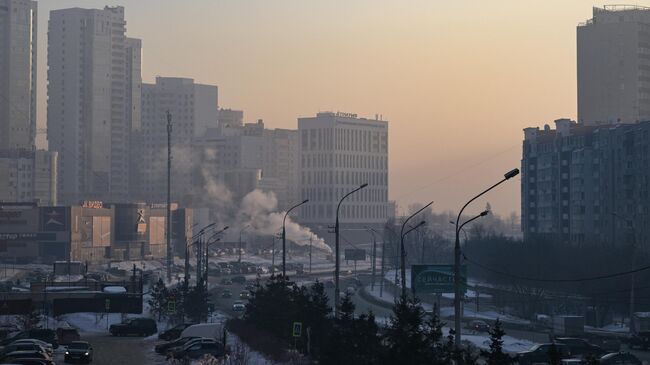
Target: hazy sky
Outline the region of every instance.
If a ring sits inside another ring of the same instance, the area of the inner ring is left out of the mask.
[[[122,5],[126,7],[127,36],[143,39],[143,81],[152,82],[156,75],[190,77],[201,83],[219,85],[219,106],[244,110],[247,122],[262,118],[268,127],[296,128],[298,116],[310,116],[321,110],[353,112],[370,118],[379,113],[390,122],[390,197],[404,207],[413,202],[435,201],[434,210],[458,209],[467,199],[499,179],[504,172],[520,165],[523,127],[540,126],[562,117],[576,118],[576,25],[591,17],[592,6],[601,6],[605,3],[579,0],[402,1],[362,0],[283,1],[143,0],[102,1],[88,0],[40,0],[39,5],[39,122],[45,125],[47,22],[50,10],[70,7],[101,8],[105,5]],[[497,214],[519,211],[520,179],[500,187],[475,206],[478,211],[488,200]]]

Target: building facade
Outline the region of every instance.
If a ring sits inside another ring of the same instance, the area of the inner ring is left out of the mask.
[[[50,150],[58,152],[58,178],[57,185],[60,201],[66,205],[83,200],[98,200],[124,202],[129,199],[130,144],[130,137],[133,129],[139,126],[139,92],[141,81],[141,43],[137,40],[127,38],[123,7],[118,6],[101,9],[86,9],[76,8],[55,10],[50,13],[48,32],[48,105],[47,109],[48,141]]]
[[[34,204],[0,203],[0,260],[6,262],[15,262],[26,263],[33,262],[48,263],[60,260],[69,260],[93,263],[113,261],[151,259],[161,259],[166,257],[166,210],[164,205],[139,203],[123,204],[105,204],[99,201],[86,201],[79,205],[48,207],[39,207]],[[172,241],[178,254],[184,254],[184,246],[191,235],[192,209],[178,208],[175,203],[172,207]]]
[[[0,0],[0,149],[13,149],[34,150],[36,127],[36,97],[37,63],[37,1],[21,0]]]
[[[323,112],[313,117],[298,118],[298,130],[300,137],[300,185],[301,197],[311,201],[300,209],[301,222],[312,225],[330,225],[334,222],[338,202],[348,192],[367,182],[367,187],[348,198],[341,208],[341,218],[345,223],[356,224],[384,224],[390,214],[388,195],[388,122],[377,119],[358,118],[356,114]]]
[[[603,8],[593,7],[593,17],[577,27],[577,76],[578,98],[578,122],[588,125],[619,123],[633,123],[639,121],[650,120],[650,8],[638,6],[620,5],[610,5]]]
[[[136,175],[138,190],[137,197],[142,200],[156,202],[165,202],[167,194],[167,112],[171,113],[172,121],[171,143],[172,147],[172,175],[171,180],[172,200],[184,203],[190,201],[193,193],[192,176],[192,148],[194,140],[204,135],[209,128],[216,128],[218,115],[218,86],[199,84],[188,78],[156,77],[156,84],[144,84],[142,91],[142,125],[138,135],[138,147],[134,156],[138,165]]]
[[[524,130],[525,138],[523,145],[522,174],[522,228],[525,239],[546,238],[569,243],[630,243],[633,239],[640,243],[648,241],[650,230],[646,224],[650,210],[650,122],[597,126],[588,126],[564,119],[556,121],[556,128],[528,128]]]

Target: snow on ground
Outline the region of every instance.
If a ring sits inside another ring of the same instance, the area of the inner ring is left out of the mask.
[[[624,333],[629,333],[629,328],[627,324],[621,323],[613,323],[600,328],[596,327],[589,326],[585,326],[585,330],[589,332],[601,332]]]
[[[510,336],[506,335],[502,338],[504,342],[503,345],[504,351],[511,353],[515,353],[528,350],[537,343],[535,343],[527,340],[514,338]],[[463,342],[465,341],[469,342],[473,345],[480,349],[489,349],[490,342],[489,335],[485,334],[463,334],[462,338]],[[448,333],[449,328],[443,328],[443,333]]]
[[[122,323],[122,315],[118,313],[101,314],[97,313],[73,313],[69,314],[61,315],[61,320],[76,328],[81,332],[92,333],[107,333],[108,328],[111,324]]]

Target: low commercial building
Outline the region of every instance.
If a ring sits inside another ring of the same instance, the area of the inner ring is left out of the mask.
[[[69,260],[93,263],[113,261],[159,259],[166,257],[166,206],[159,204],[134,203],[130,204],[107,204],[97,201],[88,201],[78,205],[63,207],[39,207],[35,204],[0,204],[0,260],[7,262],[26,263],[30,262],[49,263],[59,260]],[[179,246],[174,249],[179,253],[184,253],[184,246],[191,234],[192,210],[172,206],[172,243]]]

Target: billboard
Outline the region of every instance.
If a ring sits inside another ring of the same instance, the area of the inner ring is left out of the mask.
[[[416,293],[454,293],[454,265],[411,265],[411,288]],[[467,267],[462,264],[460,268],[461,288],[462,293],[467,292]]]
[[[366,257],[366,251],[363,249],[345,249],[345,260],[348,261],[365,261]]]
[[[66,207],[45,207],[47,208],[42,208],[41,212],[42,214],[41,221],[43,225],[43,230],[46,231],[62,232],[67,230],[67,222]]]

